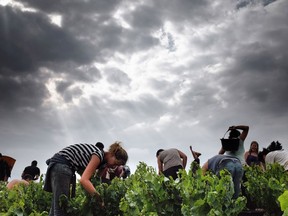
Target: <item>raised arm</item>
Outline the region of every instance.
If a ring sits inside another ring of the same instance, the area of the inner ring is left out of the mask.
[[[160,159],[160,156],[158,156],[157,159],[158,169],[158,173],[159,175],[162,174],[163,170],[163,164]]]
[[[182,160],[184,170],[186,168],[187,160],[187,155],[179,150],[178,151],[178,152]]]
[[[229,127],[229,130],[235,129],[239,129],[243,131],[242,132],[240,135],[240,139],[244,141],[246,138],[248,134],[249,130],[249,126],[241,125],[237,125],[239,126],[233,126]]]

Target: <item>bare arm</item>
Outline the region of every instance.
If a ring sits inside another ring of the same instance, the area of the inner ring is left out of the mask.
[[[202,167],[202,172],[204,176],[206,172],[207,172],[208,168],[208,160],[207,163],[206,161]]]
[[[91,159],[84,171],[81,177],[80,182],[80,183],[88,193],[92,196],[96,194],[98,194],[99,195],[95,188],[90,180],[92,176],[93,175],[100,164],[100,160],[96,155],[92,155]]]
[[[244,155],[244,157],[245,161],[246,161],[249,154],[249,151],[246,151]]]
[[[162,174],[163,170],[163,163],[161,161],[159,155],[157,158],[158,169],[158,173],[159,175]]]
[[[187,162],[187,158],[186,154],[182,152],[179,150],[178,151],[178,152],[181,158],[182,158],[183,167],[185,170]]]
[[[232,129],[238,129],[242,130],[242,133],[240,135],[240,139],[244,141],[246,138],[248,134],[249,130],[249,126],[241,125],[237,125],[239,126],[233,126],[229,127],[230,131]]]
[[[226,152],[221,146],[221,148],[218,153],[219,154],[224,154]]]

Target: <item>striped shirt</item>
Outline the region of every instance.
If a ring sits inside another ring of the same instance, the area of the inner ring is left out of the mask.
[[[102,163],[104,159],[104,152],[102,151],[97,147],[93,144],[85,144],[79,143],[81,144],[76,144],[68,146],[63,149],[58,153],[70,162],[72,166],[76,171],[80,171],[85,169],[90,161],[92,156],[92,155],[96,155],[100,160],[100,163]]]

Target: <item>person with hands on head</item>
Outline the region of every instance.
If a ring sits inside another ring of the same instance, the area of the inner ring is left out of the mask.
[[[99,193],[97,192],[90,179],[101,165],[106,164],[109,166],[121,165],[125,165],[128,159],[128,154],[122,147],[120,142],[116,142],[109,146],[109,149],[106,153],[93,144],[76,144],[65,147],[46,162],[48,166],[45,179],[44,190],[53,193],[51,208],[49,214],[50,216],[55,215],[67,215],[64,209],[61,208],[59,204],[59,199],[61,195],[65,195],[70,198],[70,186],[72,183],[72,197],[75,192],[76,177],[75,179],[75,170],[81,175],[81,177],[79,182],[92,198],[97,200],[101,207],[104,207],[104,204]]]
[[[174,180],[177,179],[178,175],[178,171],[181,169],[185,169],[186,167],[187,162],[187,158],[186,154],[177,149],[173,148],[165,150],[163,149],[159,149],[156,153],[157,161],[158,165],[158,169],[159,175],[162,174],[167,177],[169,178],[171,176]]]
[[[231,139],[235,139],[239,138],[239,147],[237,151],[226,151],[222,148],[220,149],[219,154],[223,154],[225,153],[227,155],[237,157],[240,161],[242,165],[245,165],[244,152],[245,154],[244,142],[248,134],[249,130],[249,126],[241,125],[237,125],[239,126],[230,126],[228,130],[230,130],[229,137],[227,138]],[[243,131],[240,133],[239,129]]]

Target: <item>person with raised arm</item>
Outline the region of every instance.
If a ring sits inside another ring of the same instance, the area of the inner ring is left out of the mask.
[[[228,139],[239,139],[239,146],[238,150],[234,151],[225,151],[222,146],[221,150],[220,148],[219,154],[225,154],[230,156],[237,157],[240,161],[242,165],[245,165],[246,163],[244,157],[245,150],[244,146],[244,142],[248,134],[249,130],[249,126],[243,125],[239,125],[237,126],[230,126],[228,130],[230,131]],[[238,131],[241,130],[242,130],[242,132]]]

